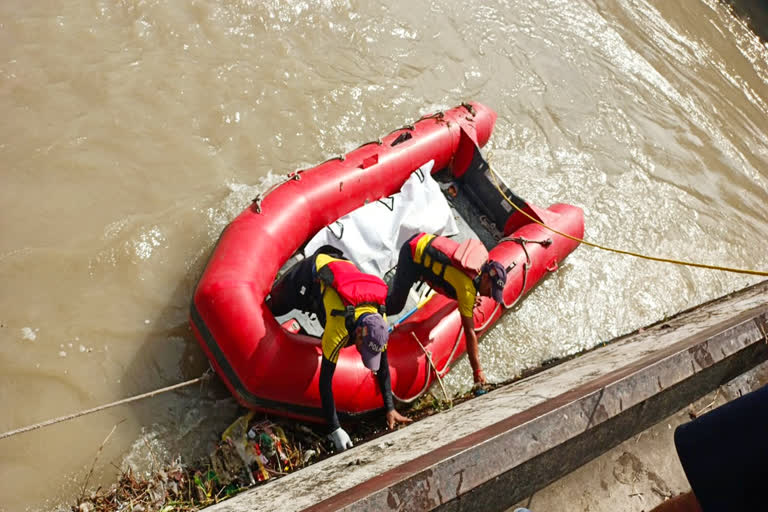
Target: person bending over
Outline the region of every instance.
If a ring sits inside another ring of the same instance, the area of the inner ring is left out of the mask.
[[[471,240],[460,243],[445,237],[424,233],[418,233],[405,242],[400,251],[396,272],[391,284],[386,301],[386,309],[389,314],[397,314],[404,308],[410,288],[418,281],[423,281],[436,291],[457,301],[466,338],[467,351],[477,389],[481,389],[486,380],[478,357],[478,342],[473,317],[473,309],[476,304],[476,295],[489,296],[499,303],[503,301],[502,293],[506,282],[507,272],[502,264],[493,260],[489,260],[487,251],[479,240]]]
[[[360,272],[353,263],[344,259],[338,250],[329,246],[323,246],[310,257],[295,264],[274,285],[267,305],[277,317],[296,309],[316,314],[324,329],[322,337],[322,357],[319,384],[323,414],[329,428],[329,436],[340,453],[353,445],[349,436],[339,423],[333,395],[332,381],[340,351],[346,346],[355,345],[365,366],[376,374],[386,411],[387,426],[392,430],[397,422],[408,423],[412,420],[398,413],[394,406],[387,355],[388,327],[382,314],[386,297],[386,284],[378,277]]]

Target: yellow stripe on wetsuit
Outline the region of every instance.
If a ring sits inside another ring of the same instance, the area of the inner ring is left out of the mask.
[[[462,316],[472,318],[475,299],[477,292],[473,280],[460,270],[448,265],[445,270],[443,277],[448,284],[452,286],[456,293],[459,311]],[[433,273],[439,277],[443,269],[443,264],[438,262],[433,262],[428,254],[425,254],[426,247],[435,236],[431,234],[426,234],[417,241],[416,248],[414,252],[414,262],[427,268]]]
[[[345,306],[341,298],[335,290],[321,282],[321,291],[326,317],[326,323],[322,338],[322,347],[323,355],[326,359],[335,364],[338,360],[341,349],[347,345],[349,334],[346,327],[345,317],[332,315],[333,310],[344,310]],[[326,265],[334,261],[346,261],[323,254],[319,254],[316,258],[315,266],[318,271]],[[366,305],[355,308],[355,321],[364,313],[377,313],[377,307],[370,305]]]

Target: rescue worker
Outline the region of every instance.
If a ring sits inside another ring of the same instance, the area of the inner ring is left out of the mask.
[[[426,282],[435,291],[458,301],[458,307],[466,338],[467,353],[473,372],[476,394],[483,394],[486,378],[479,361],[478,352],[478,342],[473,317],[473,309],[476,304],[476,295],[489,296],[499,303],[503,301],[502,295],[507,275],[505,267],[497,261],[489,260],[487,251],[479,240],[474,239],[459,243],[448,238],[420,232],[406,241],[400,250],[396,273],[389,288],[386,304],[386,309],[389,314],[397,314],[404,308],[410,288],[418,281]]]
[[[324,330],[322,338],[322,355],[319,385],[323,413],[329,428],[329,436],[339,453],[353,446],[351,439],[339,423],[332,390],[332,381],[340,351],[346,346],[354,345],[360,354],[364,365],[376,374],[386,410],[387,427],[391,429],[398,423],[410,423],[412,420],[398,413],[394,406],[386,348],[389,335],[388,326],[383,316],[387,288],[385,283],[378,277],[360,272],[353,263],[343,258],[343,253],[330,246],[322,246],[313,255],[292,266],[274,285],[267,305],[277,317],[296,309],[316,314]]]

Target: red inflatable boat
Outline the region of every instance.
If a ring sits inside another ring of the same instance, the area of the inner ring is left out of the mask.
[[[479,150],[490,137],[497,116],[494,111],[476,102],[427,116],[378,140],[313,168],[289,174],[287,180],[260,197],[225,228],[197,286],[191,308],[191,327],[216,371],[240,403],[249,408],[295,418],[323,421],[318,384],[321,357],[320,340],[301,331],[297,321],[278,322],[264,304],[280,268],[318,232],[361,206],[397,193],[414,170],[433,160],[433,177],[450,182],[450,198],[463,216],[482,219],[493,234],[480,237],[489,248],[491,257],[509,267],[503,306],[486,297],[475,309],[476,332],[481,335],[509,308],[574,249],[578,243],[530,221],[510,203],[558,231],[580,238],[583,234],[583,214],[580,208],[558,203],[544,210],[523,201],[492,175]],[[393,327],[388,348],[393,393],[400,401],[409,401],[423,393],[439,373],[442,377],[465,352],[465,340],[456,301],[435,294],[423,306]],[[342,349],[333,380],[335,405],[341,418],[382,409],[383,403],[375,376],[364,367],[355,347]],[[461,204],[471,205],[475,210],[462,209]]]

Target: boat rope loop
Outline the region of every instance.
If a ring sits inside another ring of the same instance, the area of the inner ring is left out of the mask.
[[[0,440],[9,437],[41,428],[65,421],[80,417],[114,407],[123,405],[143,399],[153,397],[157,395],[207,381],[213,373],[210,367],[203,375],[197,378],[131,397],[119,400],[114,402],[45,421],[16,429],[0,434]]]
[[[431,356],[431,352],[427,350],[421,343],[415,333],[410,332],[426,356],[428,362],[435,374],[442,389],[444,395],[447,401],[452,402],[447,393],[443,384],[442,379],[449,371],[450,365],[457,350],[464,333],[463,325],[459,330],[451,352],[447,359],[442,369],[438,370]],[[415,395],[408,399],[403,399],[397,396],[393,391],[393,395],[399,402],[406,403],[411,403],[423,395],[428,388],[429,382],[429,370],[426,374],[423,388]],[[496,304],[493,311],[490,316],[484,319],[484,323],[474,328],[475,332],[480,332],[486,329],[495,316],[500,305]],[[511,305],[503,304],[506,309],[512,308],[522,296],[525,287],[527,275],[527,270],[530,265],[530,257],[524,267],[523,287],[516,300]],[[514,239],[510,239],[510,241],[519,241]],[[533,242],[529,240],[520,239],[529,242]],[[528,255],[526,250],[526,257]]]
[[[419,118],[417,122],[419,122],[425,120],[434,118],[435,119],[439,122],[444,120],[445,115],[443,111],[439,111],[434,113],[425,115]]]
[[[532,240],[521,237],[504,237],[498,242],[515,242],[520,244],[526,256],[526,261],[523,265],[523,278],[521,288],[515,299],[511,304],[503,303],[505,309],[512,309],[522,297],[525,291],[527,283],[527,277],[528,271],[532,265],[532,261],[526,246],[526,243],[534,243],[539,244],[543,247],[547,247],[553,243],[552,239],[548,238],[544,240]],[[511,267],[507,268],[507,272],[516,266],[514,262]]]
[[[395,129],[388,133],[385,137],[387,137],[393,134],[394,133],[402,130],[407,131],[413,131],[414,129],[414,125],[412,124],[408,124],[396,129]]]
[[[534,218],[516,205],[504,192],[499,184],[499,178],[497,173],[489,163],[489,166],[495,187],[509,204],[530,220],[556,234],[585,245],[610,252],[632,256],[638,258],[654,261],[670,263],[678,265],[736,273],[763,276],[768,276],[768,271],[761,271],[720,266],[652,256],[625,250],[613,248],[590,242],[580,238],[564,233],[553,228]]]
[[[443,383],[442,378],[435,365],[430,351],[428,351],[420,341],[414,332],[411,332],[411,334],[418,345],[424,353],[432,371],[435,373],[444,395],[447,401],[452,405],[452,401],[448,395]],[[420,391],[411,398],[405,399],[398,397],[392,389],[392,394],[395,399],[402,403],[408,404],[413,402],[424,394],[428,388],[430,381],[430,368],[425,373],[425,380],[424,385]],[[450,356],[448,361],[450,363]],[[461,333],[459,335],[460,338]]]
[[[298,170],[288,174],[286,179],[281,182],[275,183],[268,188],[263,194],[257,194],[255,198],[251,201],[257,214],[261,214],[261,202],[273,191],[285,183],[292,181],[300,181],[303,170]]]
[[[322,162],[315,167],[318,167],[326,163],[336,160],[341,161],[345,161],[346,157],[343,153],[339,155],[335,156],[328,159]]]
[[[375,144],[380,146],[384,144],[383,143],[382,139],[377,139],[375,140],[369,141],[362,144],[353,150],[354,151],[355,151],[364,147],[371,144]]]
[[[443,368],[438,372],[438,378],[447,374],[450,368],[450,364],[458,347],[463,334],[464,334],[464,329],[463,324],[457,335],[452,351],[447,359],[445,364]],[[479,329],[475,329],[476,331]]]

